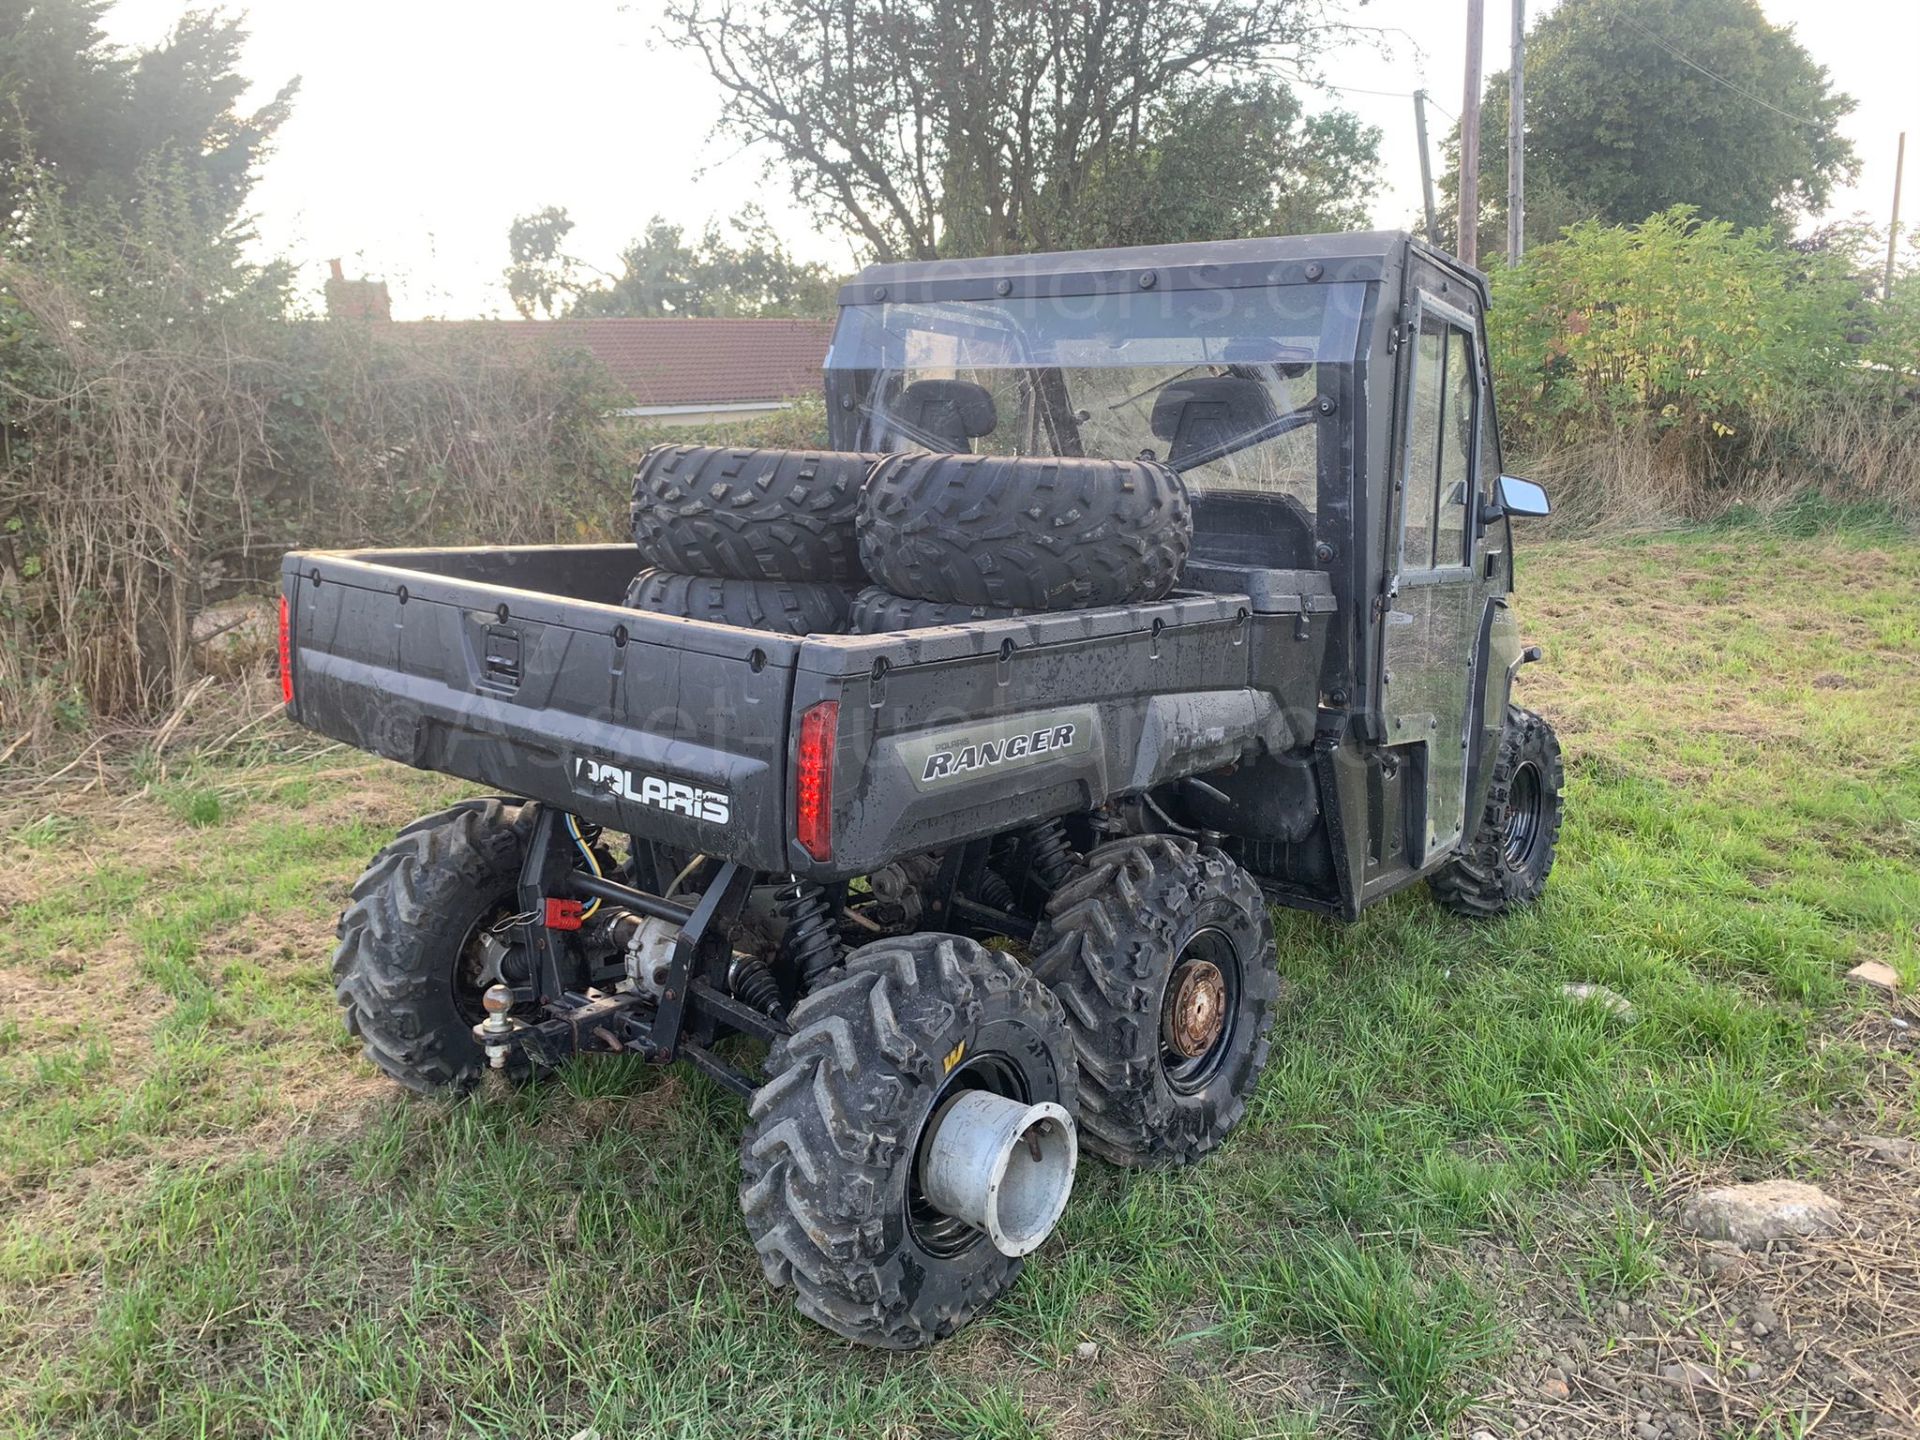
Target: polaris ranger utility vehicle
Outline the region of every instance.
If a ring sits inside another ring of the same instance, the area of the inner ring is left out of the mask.
[[[333,969],[349,1026],[381,1069],[418,1091],[469,1089],[489,1067],[526,1077],[589,1050],[685,1061],[747,1101],[740,1203],[767,1274],[823,1325],[866,1343],[908,1348],[950,1334],[1007,1287],[1062,1214],[1080,1145],[1118,1164],[1190,1163],[1239,1121],[1263,1065],[1277,984],[1269,901],[1344,918],[1422,878],[1448,909],[1488,917],[1542,893],[1560,825],[1561,762],[1549,725],[1509,701],[1524,651],[1512,606],[1512,516],[1546,513],[1537,487],[1502,476],[1477,273],[1404,234],[1382,232],[872,267],[845,288],[824,377],[834,452],[656,451],[641,469],[632,544],[292,554],[285,560],[282,663],[289,714],[319,733],[499,792],[409,825],[354,885]]]

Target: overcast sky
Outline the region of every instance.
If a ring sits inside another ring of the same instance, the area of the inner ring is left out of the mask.
[[[699,62],[655,43],[656,0],[253,0],[245,68],[262,95],[298,74],[302,89],[253,198],[263,251],[297,258],[315,304],[328,257],[391,283],[397,318],[510,314],[501,279],[511,218],[550,203],[566,206],[578,224],[570,248],[606,268],[655,212],[696,230],[756,199],[787,227],[795,251],[844,266],[852,262],[845,242],[817,234],[763,175],[760,158],[707,138],[718,108]],[[1834,214],[1864,211],[1883,225],[1890,206],[1897,132],[1910,132],[1906,217],[1920,221],[1920,0],[1761,0],[1772,20],[1794,26],[1801,41],[1859,106],[1844,124],[1862,160],[1858,182],[1837,197]],[[1387,31],[1390,56],[1357,47],[1327,61],[1330,82],[1396,94],[1318,93],[1315,104],[1343,104],[1382,129],[1386,184],[1373,204],[1377,225],[1408,225],[1420,207],[1410,91],[1425,86],[1444,113],[1430,116],[1435,150],[1461,103],[1466,0],[1369,0],[1353,17]],[[157,42],[185,7],[176,0],[121,0],[106,20],[113,40],[130,45]],[[1510,18],[1507,0],[1488,0],[1483,64],[1488,73],[1506,66]],[[1552,3],[1532,0],[1530,16]]]

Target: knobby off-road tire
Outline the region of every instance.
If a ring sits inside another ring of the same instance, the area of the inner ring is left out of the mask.
[[[1127,1166],[1190,1164],[1217,1146],[1241,1119],[1268,1056],[1268,1036],[1279,989],[1270,916],[1256,881],[1223,853],[1172,837],[1148,834],[1112,842],[1089,852],[1084,873],[1057,891],[1034,938],[1035,972],[1062,1002],[1079,1062],[1081,1143],[1104,1159]],[[1217,991],[1207,978],[1206,966],[1220,979]]]
[[[767,1059],[768,1082],[753,1096],[742,1146],[741,1207],[768,1280],[795,1288],[800,1311],[847,1339],[903,1350],[950,1336],[1014,1282],[1023,1261],[1002,1255],[979,1230],[934,1213],[920,1197],[916,1173],[929,1118],[956,1087],[985,1086],[1028,1103],[1054,1100],[1074,1111],[1074,1054],[1057,1001],[1028,971],[1010,958],[959,936],[924,933],[864,945],[792,1010],[793,1035],[775,1043]]]
[[[845,631],[851,596],[842,586],[793,581],[722,579],[692,576],[651,568],[637,573],[623,601],[631,609],[789,634],[838,633]]]
[[[1492,771],[1486,801],[1478,827],[1451,860],[1428,879],[1430,891],[1444,908],[1472,918],[1492,918],[1511,908],[1536,901],[1543,894],[1553,863],[1563,817],[1564,771],[1559,744],[1550,724],[1535,712],[1509,704]]]
[[[1016,616],[1029,613],[1023,610],[981,605],[950,604],[901,596],[877,587],[867,587],[854,596],[849,617],[849,630],[857,634],[876,634]]]
[[[1174,471],[1154,462],[1065,458],[946,455],[913,452],[886,456],[873,468],[859,505],[859,537],[862,562],[876,583],[895,594],[944,603],[1020,609],[1067,609],[1155,600],[1171,591],[1192,547],[1192,509],[1185,485]]]
[[[332,974],[349,1033],[361,1039],[366,1057],[393,1079],[417,1093],[467,1092],[479,1081],[488,1063],[470,1028],[481,1019],[482,961],[476,947],[489,925],[516,910],[516,889],[532,816],[497,799],[475,799],[410,823],[377,855],[352,888],[350,903],[339,921]],[[525,1056],[517,1051],[507,1073],[521,1079],[533,1072]]]
[[[854,453],[669,446],[654,447],[642,460],[635,476],[631,519],[634,539],[649,564],[685,574],[746,580],[783,580],[845,585],[862,583],[855,532],[855,507],[868,471],[880,456]]]

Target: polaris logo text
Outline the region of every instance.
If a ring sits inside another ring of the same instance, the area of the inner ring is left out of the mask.
[[[623,767],[575,757],[575,780],[584,787],[598,790],[670,813],[683,815],[712,824],[726,824],[730,818],[730,798],[725,792],[713,791],[651,775],[636,775]]]
[[[1072,746],[1075,735],[1074,724],[1059,724],[1025,733],[1015,734],[1003,740],[986,740],[949,749],[937,750],[927,756],[921,776],[923,782],[954,777],[1053,751],[1064,750]]]

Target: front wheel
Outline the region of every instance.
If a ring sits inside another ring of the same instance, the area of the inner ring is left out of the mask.
[[[1550,724],[1534,712],[1510,704],[1493,766],[1486,802],[1477,830],[1453,857],[1429,878],[1429,888],[1439,903],[1456,914],[1487,919],[1540,899],[1553,864],[1563,816],[1564,771],[1559,744]]]

